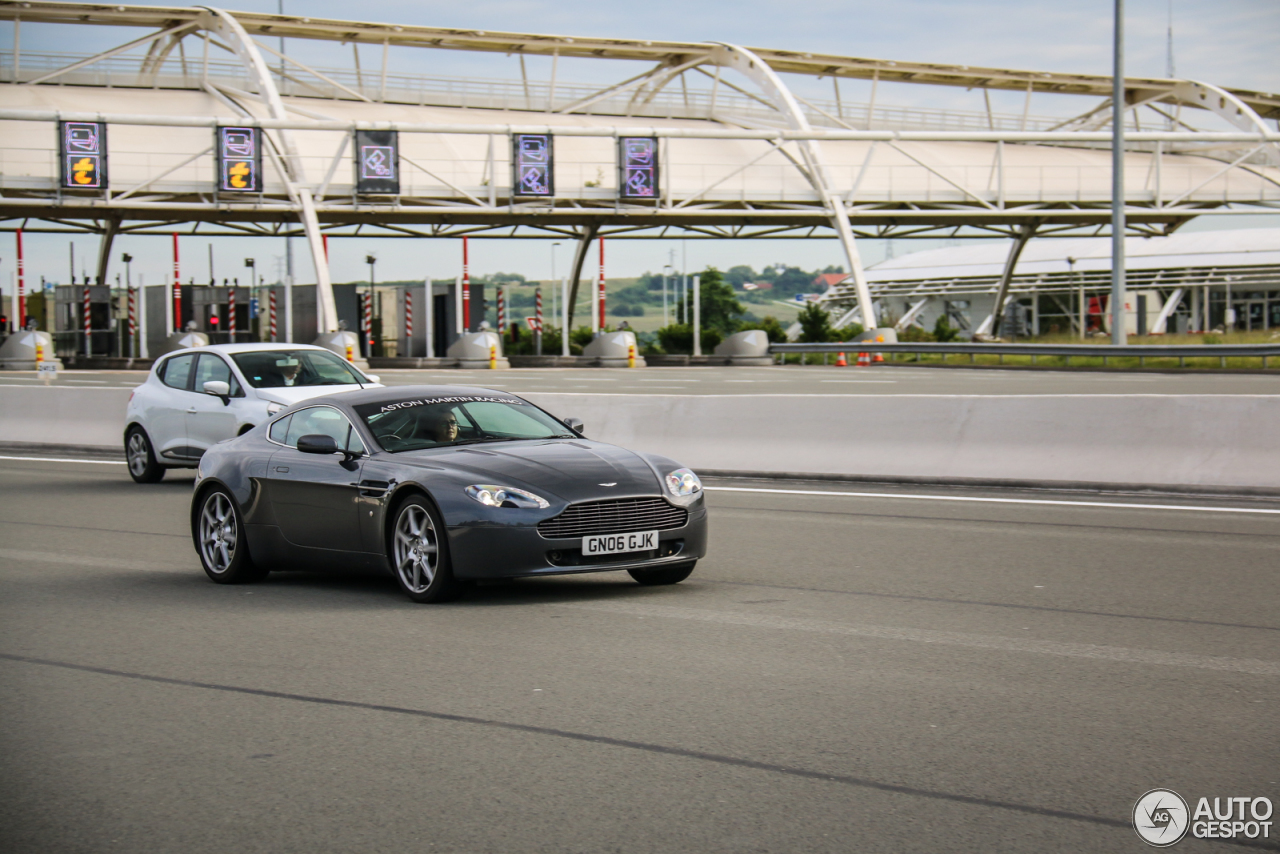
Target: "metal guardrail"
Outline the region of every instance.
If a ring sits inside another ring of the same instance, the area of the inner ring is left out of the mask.
[[[984,355],[1053,356],[1072,357],[1101,357],[1105,360],[1114,357],[1138,357],[1140,366],[1148,358],[1178,358],[1180,366],[1189,358],[1219,358],[1221,365],[1228,358],[1250,357],[1261,358],[1265,368],[1269,357],[1280,356],[1280,344],[1194,345],[1118,345],[1082,344],[1078,345],[997,343],[935,343],[929,342],[907,343],[852,342],[771,344],[769,354],[812,353],[895,353],[966,354],[970,356]]]

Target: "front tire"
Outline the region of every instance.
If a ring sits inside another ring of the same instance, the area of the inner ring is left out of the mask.
[[[148,435],[142,428],[135,426],[130,428],[125,439],[125,451],[129,472],[134,481],[140,483],[156,483],[163,479],[166,469],[156,461],[152,445]]]
[[[647,586],[669,585],[678,583],[688,578],[696,566],[696,561],[686,564],[654,569],[632,569],[627,571],[637,583]]]
[[[434,507],[423,497],[415,495],[408,498],[397,510],[389,538],[387,553],[393,574],[400,588],[411,600],[421,603],[439,603],[455,598],[462,587],[453,576],[444,525]]]
[[[268,573],[256,567],[249,554],[246,536],[240,513],[232,496],[224,488],[218,487],[209,491],[203,498],[195,524],[196,546],[205,572],[215,583],[230,584],[254,582],[262,579]]]

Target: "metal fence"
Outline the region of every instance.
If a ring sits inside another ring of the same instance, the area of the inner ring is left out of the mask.
[[[813,353],[889,353],[916,354],[918,360],[920,354],[969,355],[971,364],[977,355],[997,355],[1003,361],[1004,356],[1031,356],[1033,364],[1039,356],[1064,357],[1068,366],[1072,357],[1102,358],[1104,366],[1110,358],[1137,358],[1141,367],[1147,358],[1177,358],[1183,367],[1187,358],[1217,358],[1223,367],[1227,358],[1261,358],[1263,367],[1267,367],[1268,358],[1280,355],[1280,344],[1198,345],[1096,345],[989,343],[937,343],[927,342],[905,343],[883,343],[868,341],[772,344],[769,349],[770,354]]]

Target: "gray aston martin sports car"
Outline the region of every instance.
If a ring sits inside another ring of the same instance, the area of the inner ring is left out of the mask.
[[[452,598],[466,580],[624,570],[642,585],[671,584],[686,579],[706,550],[707,519],[702,486],[696,474],[672,460],[586,439],[576,419],[559,420],[527,401],[504,392],[481,388],[403,386],[356,391],[302,401],[242,435],[213,445],[200,460],[191,510],[192,538],[207,575],[217,583],[250,583],[278,569],[364,569],[389,572],[406,595],[421,603]]]

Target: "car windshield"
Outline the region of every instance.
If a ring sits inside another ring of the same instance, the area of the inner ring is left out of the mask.
[[[370,382],[346,362],[333,353],[323,350],[299,349],[295,350],[270,350],[236,353],[230,354],[250,385],[256,388],[366,384]]]
[[[396,452],[457,445],[533,439],[575,438],[574,434],[550,416],[524,401],[506,397],[470,395],[391,399],[380,403],[358,405],[353,407],[383,449]]]

